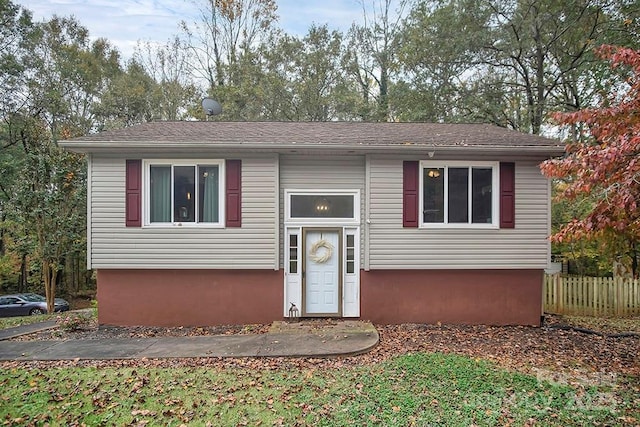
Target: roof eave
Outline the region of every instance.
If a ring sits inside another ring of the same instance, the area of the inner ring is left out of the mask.
[[[242,151],[246,150],[266,152],[289,152],[293,150],[316,151],[343,151],[347,153],[357,153],[424,152],[453,153],[469,152],[478,153],[495,153],[516,152],[529,155],[533,154],[551,156],[558,156],[564,153],[564,146],[532,145],[451,145],[409,144],[401,145],[359,144],[315,143],[270,143],[266,142],[254,143],[249,142],[245,143],[218,143],[212,144],[208,142],[178,142],[166,143],[131,141],[126,142],[117,141],[84,142],[80,141],[60,141],[59,145],[68,150],[81,153],[127,153],[152,151],[156,153],[165,153],[182,152],[186,149],[209,151]]]

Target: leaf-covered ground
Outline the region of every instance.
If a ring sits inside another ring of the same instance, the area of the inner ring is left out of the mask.
[[[544,327],[423,325],[377,325],[381,343],[369,353],[353,357],[326,359],[299,358],[189,359],[38,362],[3,362],[0,366],[0,424],[8,425],[80,424],[95,425],[385,425],[515,425],[640,425],[640,336],[629,336],[616,338],[559,328],[570,325],[584,327],[571,318],[549,316]],[[21,339],[136,337],[164,335],[180,336],[214,334],[264,333],[269,325],[232,326],[208,328],[97,328],[93,320],[87,320],[78,331],[57,330],[26,336]],[[611,331],[604,321],[590,326],[601,332]],[[315,320],[311,327],[321,327],[324,320]]]
[[[359,365],[382,361],[390,357],[412,352],[435,352],[459,354],[492,361],[506,368],[529,373],[541,370],[575,370],[587,374],[605,372],[640,375],[640,336],[608,337],[606,333],[633,332],[640,331],[640,318],[622,319],[600,319],[581,317],[567,317],[547,315],[544,327],[506,326],[428,325],[420,324],[388,325],[376,325],[380,335],[380,344],[369,353],[354,357],[324,360],[320,362],[329,366],[334,364]],[[270,325],[237,325],[200,328],[182,328],[137,327],[133,328],[98,327],[94,317],[89,317],[74,330],[59,329],[15,338],[19,340],[119,338],[128,337],[135,338],[161,336],[185,336],[266,333]],[[592,329],[605,335],[591,334],[565,328],[569,326]],[[334,322],[330,320],[309,320],[310,328],[322,327],[322,322]],[[81,362],[90,364],[111,363],[107,362]],[[178,363],[194,363],[186,360]]]
[[[640,317],[624,317],[620,318],[604,317],[576,316],[554,316],[555,319],[569,325],[585,328],[600,332],[611,334],[616,334],[630,332],[640,334]]]
[[[141,361],[122,366],[117,362],[104,366],[70,367],[33,364],[7,366],[0,373],[0,423],[9,426],[42,425],[223,426],[269,425],[284,426],[512,426],[633,425],[639,421],[640,390],[627,377],[607,376],[589,385],[561,381],[508,371],[486,361],[462,356],[420,352],[391,357],[383,362],[344,366],[339,359],[333,361],[264,359],[211,361],[199,360],[188,363]]]

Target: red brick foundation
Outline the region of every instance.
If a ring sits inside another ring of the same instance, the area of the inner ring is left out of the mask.
[[[492,325],[534,325],[539,326],[542,312],[542,292],[543,270],[392,270],[376,271],[361,272],[361,318],[384,324],[417,323],[485,324]]]
[[[98,288],[98,321],[103,325],[136,326],[201,326],[227,324],[269,323],[276,319],[282,319],[283,293],[283,271],[223,270],[99,270],[97,274]]]
[[[201,326],[227,324],[269,323],[283,318],[283,271],[260,270],[98,270],[99,323],[103,325],[136,326]],[[382,324],[417,323],[485,324],[496,325],[541,325],[543,270],[377,270],[373,271],[361,271],[361,318]]]

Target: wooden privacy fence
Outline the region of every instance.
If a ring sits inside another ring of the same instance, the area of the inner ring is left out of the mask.
[[[543,294],[544,312],[558,314],[586,315],[601,316],[627,316],[640,314],[640,283],[638,279],[569,276],[560,274],[545,275]]]

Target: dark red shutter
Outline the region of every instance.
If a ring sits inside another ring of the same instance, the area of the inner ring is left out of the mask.
[[[418,195],[419,189],[419,161],[403,161],[403,227],[418,227],[418,209],[419,199]]]
[[[138,159],[134,160],[126,160],[126,198],[125,202],[126,216],[126,227],[141,227],[142,223],[141,212],[141,197],[142,175],[142,164],[141,160]]]
[[[226,160],[226,227],[241,227],[241,181],[242,183],[241,172],[242,167],[241,160]]]
[[[504,163],[504,162],[500,164],[500,228],[515,228],[515,163]]]

